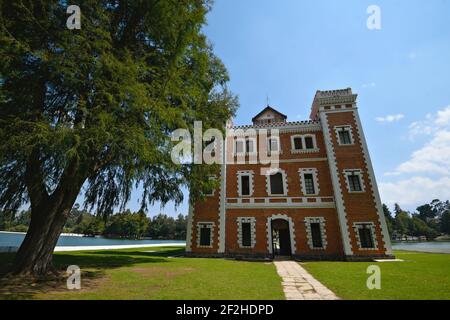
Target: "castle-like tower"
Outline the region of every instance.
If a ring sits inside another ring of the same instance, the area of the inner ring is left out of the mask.
[[[357,95],[350,88],[342,90],[317,91],[313,102],[309,121],[288,122],[287,117],[269,106],[252,119],[254,125],[231,127],[232,134],[227,136],[223,152],[225,160],[220,175],[220,188],[192,206],[189,213],[186,253],[197,256],[219,256],[271,258],[277,255],[290,256],[301,259],[366,260],[374,258],[392,257],[390,241],[372,165],[357,108]],[[259,160],[262,153],[275,161],[270,164]]]

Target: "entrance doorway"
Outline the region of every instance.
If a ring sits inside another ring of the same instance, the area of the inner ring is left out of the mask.
[[[291,246],[290,235],[289,222],[285,220],[281,219],[276,219],[271,221],[272,237],[272,242],[273,256],[291,256]]]

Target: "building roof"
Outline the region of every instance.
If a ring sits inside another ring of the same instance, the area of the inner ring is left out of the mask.
[[[268,105],[266,108],[265,108],[259,113],[256,116],[252,118],[252,122],[253,122],[258,119],[257,118],[263,114],[267,111],[271,111],[271,112],[275,113],[281,117],[285,120],[287,119],[287,116],[276,110]]]

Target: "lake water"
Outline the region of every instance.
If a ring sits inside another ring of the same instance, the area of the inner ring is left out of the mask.
[[[431,241],[429,242],[393,242],[391,247],[395,250],[421,251],[422,252],[445,253],[450,253],[450,241]]]
[[[119,245],[131,245],[150,244],[154,244],[177,243],[184,244],[186,241],[170,240],[133,240],[111,239],[100,237],[93,238],[89,237],[67,236],[60,236],[58,241],[57,246],[96,246]],[[26,234],[20,233],[10,233],[0,232],[0,247],[19,247],[23,240]]]
[[[129,245],[152,244],[179,243],[182,245],[185,244],[185,241],[168,240],[133,240],[111,239],[100,237],[92,238],[88,237],[66,236],[61,236],[56,246],[96,246],[119,245]],[[450,242],[443,241],[439,242],[435,241],[436,242],[393,242],[392,246],[394,250],[403,250],[427,252],[446,253],[450,253]],[[19,247],[26,235],[22,233],[6,233],[0,231],[0,247]]]

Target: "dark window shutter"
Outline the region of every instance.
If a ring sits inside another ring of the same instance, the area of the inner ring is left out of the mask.
[[[245,222],[241,224],[242,232],[242,245],[248,247],[252,246],[251,245],[251,223]]]
[[[306,137],[305,140],[306,149],[312,149],[314,148],[313,139],[312,137]]]
[[[294,148],[295,150],[299,150],[303,149],[302,140],[300,137],[296,137],[298,138],[294,138]]]
[[[364,225],[362,228],[358,229],[359,233],[359,236],[361,244],[361,248],[374,248],[374,244],[372,236],[371,228],[367,226]]]
[[[248,176],[241,176],[241,188],[242,188],[241,192],[243,196],[249,196],[250,194],[250,177]]]
[[[320,223],[311,223],[311,234],[313,246],[315,248],[322,248],[323,246],[322,240]]]
[[[280,194],[284,194],[283,181],[282,173],[277,173],[272,175],[271,174],[270,179],[271,193],[279,195]]]
[[[351,144],[350,133],[348,130],[340,130],[339,133],[340,143],[343,144]]]
[[[200,245],[203,246],[210,246],[211,244],[211,235],[210,228],[204,225],[202,225],[200,229]]]
[[[315,194],[315,189],[313,175],[311,174],[304,174],[305,184],[305,188],[306,194]]]
[[[359,175],[352,174],[348,176],[349,181],[350,191],[362,191],[361,183]]]

